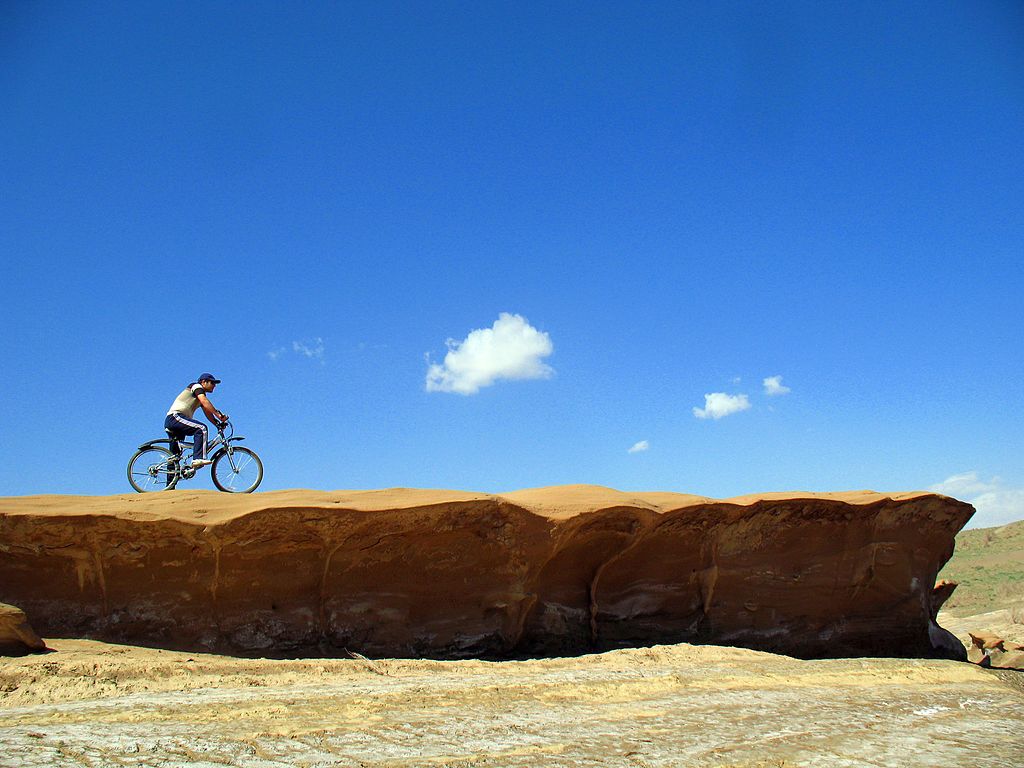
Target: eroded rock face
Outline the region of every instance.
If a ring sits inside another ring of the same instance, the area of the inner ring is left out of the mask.
[[[974,512],[968,504],[933,494],[775,494],[724,500],[665,493],[630,494],[591,486],[568,486],[495,495],[401,489],[365,492],[275,492],[238,497],[208,492],[105,497],[25,497],[0,500],[0,599],[25,607],[43,636],[74,637],[251,655],[340,655],[346,649],[372,656],[467,657],[573,653],[655,643],[687,642],[728,644],[810,658],[858,655],[966,657],[962,645],[934,623],[934,577],[952,553],[955,535]]]

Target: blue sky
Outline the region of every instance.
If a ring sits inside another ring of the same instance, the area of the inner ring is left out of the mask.
[[[979,502],[978,525],[1024,518],[1021,322],[1024,167],[1024,6],[1017,2],[840,3],[40,3],[0,4],[0,251],[4,260],[0,376],[9,401],[0,447],[0,495],[127,492],[124,465],[138,443],[161,434],[163,414],[180,389],[204,369],[223,378],[213,402],[229,413],[268,466],[263,488],[443,487],[492,492],[563,483],[596,483],[628,490],[672,490],[721,497],[760,491],[940,488]],[[767,395],[769,378],[789,392]]]

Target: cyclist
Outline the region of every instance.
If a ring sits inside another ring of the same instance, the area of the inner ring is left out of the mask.
[[[196,411],[201,407],[210,422],[219,426],[228,421],[228,416],[215,408],[207,397],[221,381],[208,372],[204,372],[198,377],[197,381],[189,384],[175,399],[165,419],[165,428],[174,440],[182,440],[190,434],[193,438],[193,455],[192,468],[198,468],[213,463],[206,456],[208,441],[208,429],[204,424],[193,418]]]

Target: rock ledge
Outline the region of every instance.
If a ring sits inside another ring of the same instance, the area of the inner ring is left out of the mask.
[[[85,637],[116,642],[247,655],[342,655],[347,650],[374,656],[458,658],[564,654],[661,643],[711,643],[740,646],[807,658],[850,656],[966,657],[964,647],[933,620],[948,587],[933,595],[936,574],[952,554],[956,534],[973,514],[971,505],[930,493],[767,494],[722,500],[674,493],[626,493],[594,486],[568,486],[492,494],[412,489],[325,492],[287,491],[238,496],[209,492],[97,497],[42,496],[0,499],[0,600],[21,605],[44,637]]]

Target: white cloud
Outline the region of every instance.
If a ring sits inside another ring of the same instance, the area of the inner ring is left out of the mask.
[[[292,346],[293,351],[309,358],[314,358],[322,360],[324,352],[324,344],[322,338],[318,337],[307,342],[293,341]]]
[[[994,478],[987,483],[981,480],[976,471],[972,471],[951,476],[940,483],[931,486],[929,490],[946,495],[964,499],[993,491],[997,489],[998,478]]]
[[[448,351],[442,364],[430,363],[426,377],[426,391],[452,392],[465,395],[475,394],[483,387],[489,386],[502,379],[514,380],[548,378],[553,374],[553,369],[541,361],[553,352],[553,345],[548,334],[533,328],[523,316],[502,312],[491,328],[472,330],[463,341],[447,340]]]
[[[706,406],[702,409],[694,407],[693,412],[696,417],[702,419],[712,418],[716,420],[735,413],[746,410],[751,407],[748,396],[744,394],[734,395],[719,392],[704,395]]]
[[[632,454],[633,453],[643,452],[649,450],[649,443],[647,440],[643,440],[636,443],[630,448],[628,449],[628,453]]]
[[[323,363],[325,348],[323,339],[320,336],[313,339],[305,341],[293,341],[291,345],[291,352],[311,359],[315,359]],[[267,352],[268,359],[276,361],[289,350],[284,347],[278,347]]]
[[[765,394],[769,396],[777,396],[786,394],[791,392],[791,389],[781,384],[782,376],[771,376],[773,377],[768,377],[763,380],[764,390]]]
[[[1024,489],[1007,487],[999,477],[994,477],[987,481],[982,480],[976,470],[950,476],[940,483],[931,486],[929,490],[956,498],[972,504],[978,510],[967,526],[972,528],[997,526],[1024,519]]]

